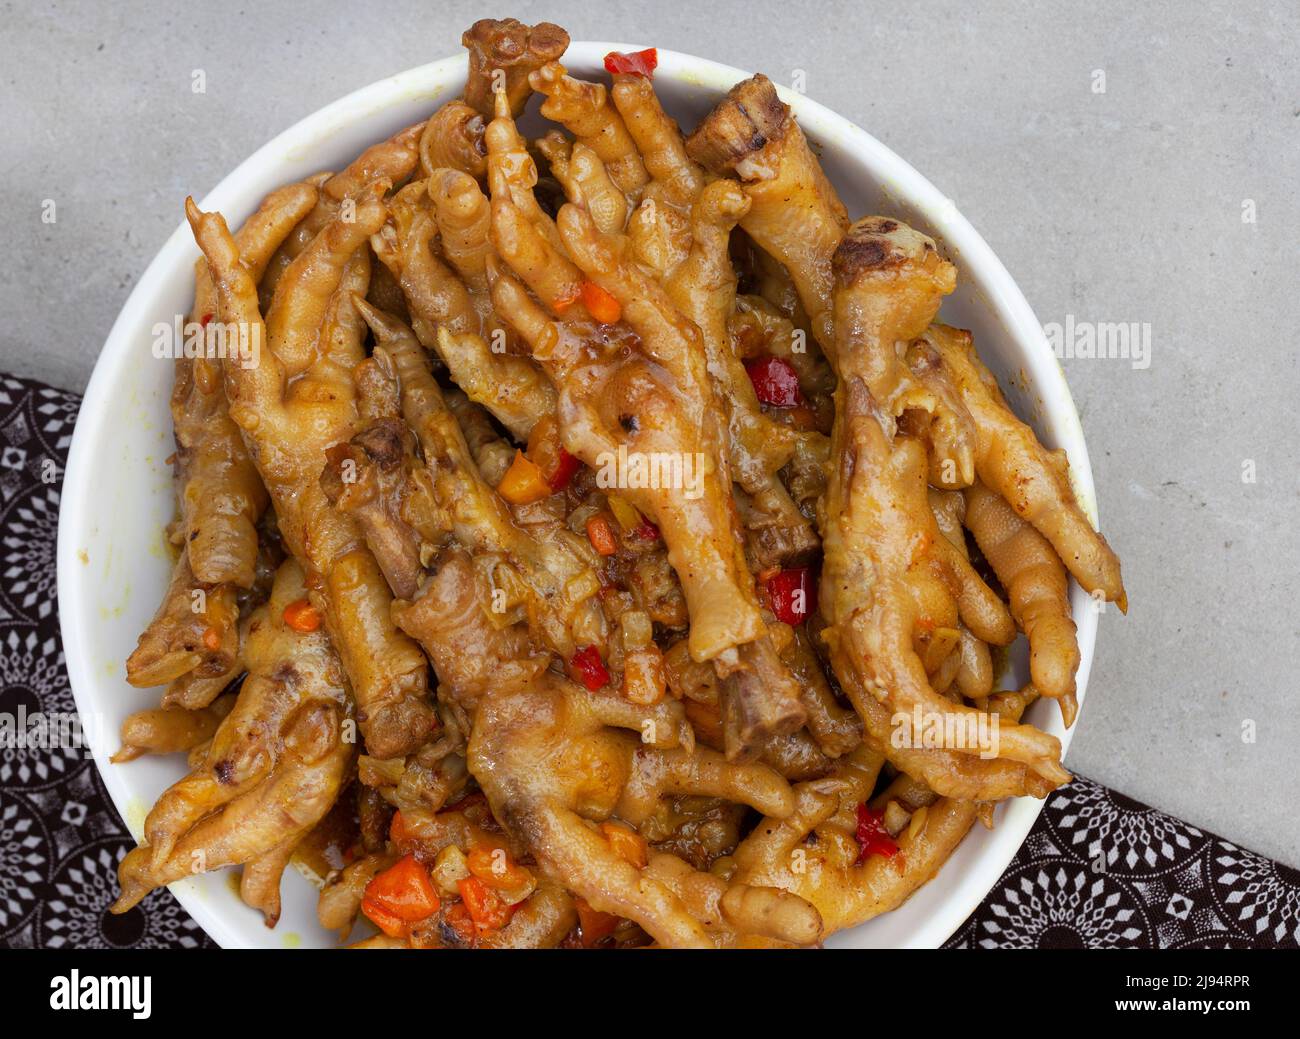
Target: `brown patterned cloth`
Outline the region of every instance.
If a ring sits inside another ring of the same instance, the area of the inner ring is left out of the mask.
[[[1296,946],[1300,936],[1300,871],[1278,864],[1081,778],[1051,797],[1028,840],[980,907],[947,944],[952,948]],[[166,890],[157,891],[122,917],[106,912],[116,892],[116,865],[132,844],[91,760],[82,751],[17,748],[10,741],[0,744],[0,948],[200,948],[214,945]],[[60,484],[80,398],[35,382],[0,376],[0,732],[5,718],[75,712],[62,654],[55,587],[55,551]]]

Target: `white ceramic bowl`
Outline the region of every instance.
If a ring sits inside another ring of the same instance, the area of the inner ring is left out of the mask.
[[[168,404],[173,364],[150,355],[152,325],[189,311],[196,246],[183,222],[141,277],[109,333],[80,410],[63,487],[57,562],[62,634],[72,687],[104,784],[135,836],[159,792],[185,772],[179,755],[111,765],[119,724],[132,711],[157,704],[158,690],[134,690],[124,680],[124,662],[160,599],[171,566],[161,533],[173,510],[168,458],[173,446]],[[983,239],[932,184],[869,134],[804,96],[782,89],[854,218],[871,212],[897,216],[934,236],[960,269],[959,287],[941,311],[947,322],[973,330],[980,354],[999,377],[1013,405],[1049,446],[1067,449],[1079,497],[1096,522],[1093,483],[1083,433],[1062,372],[1023,294]],[[220,210],[233,227],[242,222],[268,191],[323,169],[339,169],[366,146],[424,117],[463,89],[467,61],[462,55],[415,68],[357,91],[315,112],[253,154],[200,203],[204,210]],[[837,947],[935,947],[947,939],[985,896],[1019,848],[1042,807],[1040,800],[1021,799],[999,806],[992,832],[977,825],[937,876],[898,910],[830,940]],[[291,870],[283,881],[284,909],[277,929],[267,930],[257,913],[242,904],[224,872],[191,878],[171,886],[181,903],[220,945],[228,947],[330,946],[335,938],[316,923],[314,889]],[[735,68],[661,49],[655,84],[667,109],[688,128],[732,85],[747,75]],[[1087,595],[1074,585],[1072,599],[1082,658],[1077,681],[1081,701],[1088,679],[1098,622]],[[601,77],[603,54],[635,45],[572,43],[564,62],[577,77]],[[1038,702],[1028,718],[1069,744],[1054,703]]]

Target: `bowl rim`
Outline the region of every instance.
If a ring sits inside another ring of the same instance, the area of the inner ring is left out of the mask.
[[[850,120],[808,97],[778,84],[776,89],[813,140],[834,136],[838,144],[881,171],[881,186],[920,212],[950,251],[960,254],[963,268],[980,272],[980,294],[1007,330],[1043,399],[1053,403],[1045,412],[1059,439],[1067,439],[1074,490],[1095,526],[1098,521],[1093,475],[1080,419],[1063,372],[1025,296],[989,245],[943,193],[896,153]],[[82,718],[94,717],[98,681],[88,655],[80,652],[75,619],[83,614],[88,579],[77,559],[84,524],[93,511],[88,485],[97,447],[112,434],[112,383],[138,344],[127,332],[145,316],[153,286],[180,263],[190,263],[195,252],[188,226],[182,221],[145,268],[110,329],[83,396],[61,488],[56,567],[61,631],[66,668],[77,709]],[[417,66],[359,88],[306,115],[253,152],[221,180],[199,203],[204,210],[221,210],[299,149],[317,147],[335,132],[414,95],[436,98],[466,78],[467,58],[462,54]],[[937,947],[944,943],[983,900],[1015,856],[1043,808],[1046,800],[1019,798],[999,805],[996,838],[967,872],[947,878],[954,884],[939,905],[897,947]],[[688,53],[659,48],[658,76],[712,91],[724,91],[752,73]],[[171,885],[172,892],[200,926],[223,948],[245,945],[238,926],[185,885]],[[88,728],[91,755],[102,782],[120,815],[126,820],[131,793],[123,769],[108,762],[116,735]],[[1081,655],[1077,697],[1083,706],[1098,625],[1094,611],[1074,609]],[[644,45],[573,40],[566,53],[565,63],[586,69],[612,50],[638,50]],[[1064,757],[1074,729],[1058,731]]]

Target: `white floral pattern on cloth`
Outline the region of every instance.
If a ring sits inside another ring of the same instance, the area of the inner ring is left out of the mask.
[[[153,893],[132,911],[116,917],[106,911],[116,891],[116,865],[132,844],[88,755],[78,749],[17,745],[7,739],[0,747],[0,947],[149,948],[198,948],[214,944],[165,889]],[[59,632],[55,580],[55,551],[60,487],[80,398],[30,381],[0,375],[0,714],[15,724],[22,715],[71,718],[76,710],[67,678]]]
[[[38,945],[47,948],[99,949],[110,948],[197,948],[210,942],[204,933],[168,892],[164,898],[151,897],[121,916],[104,912],[117,895],[116,865],[133,844],[124,834],[79,847],[61,865],[52,878],[50,894],[40,907],[35,931]]]
[[[947,943],[950,948],[1119,947],[1168,948],[1295,946],[1300,942],[1300,871],[1252,853],[1084,778],[1079,778],[1049,798],[1035,827],[1015,859],[974,914]]]
[[[58,490],[53,486],[38,484],[23,489],[0,515],[0,572],[3,601],[0,605],[0,617],[34,617],[39,620],[52,616],[56,608],[55,561],[59,499]]]
[[[1300,936],[1300,872],[1251,853],[1091,782],[1080,778],[1051,797],[1020,853],[976,912],[947,944],[951,947],[1209,947],[1296,946]],[[201,948],[214,944],[165,889],[154,892],[126,915],[106,913],[116,893],[116,867],[131,842],[90,759],[77,752],[0,747],[0,947],[127,948]],[[53,579],[59,486],[80,398],[33,382],[0,376],[0,714],[70,712],[74,708],[63,660]]]

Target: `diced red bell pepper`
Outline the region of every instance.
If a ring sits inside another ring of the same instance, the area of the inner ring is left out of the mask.
[[[565,489],[583,463],[564,449],[558,424],[552,416],[546,416],[538,422],[530,435],[525,456],[539,468],[552,493]]]
[[[808,567],[796,567],[781,570],[767,580],[766,587],[768,601],[773,614],[783,623],[793,626],[800,624],[816,609],[816,584]]]
[[[864,863],[871,855],[880,854],[888,858],[894,856],[899,850],[897,844],[884,825],[882,812],[873,811],[866,803],[858,805],[856,812],[857,821],[856,838],[860,846],[860,852],[855,864]]]
[[[805,402],[799,383],[797,372],[791,364],[782,358],[770,356],[746,361],[745,367],[759,401],[770,406],[788,408],[803,406]]]
[[[651,48],[634,52],[609,52],[604,59],[605,70],[612,74],[634,74],[652,78],[657,65],[657,48]]]
[[[582,464],[579,459],[560,447],[556,467],[547,479],[552,491],[557,492],[566,488]]]
[[[595,646],[588,646],[575,653],[570,662],[570,667],[573,673],[589,691],[595,691],[609,684],[610,676]]]
[[[654,523],[647,519],[643,519],[633,531],[633,535],[639,539],[647,541],[659,540],[660,534],[659,528]]]

